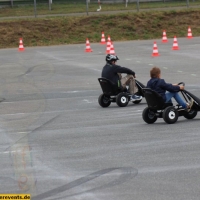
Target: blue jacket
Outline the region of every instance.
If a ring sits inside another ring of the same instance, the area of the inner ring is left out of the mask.
[[[165,102],[166,100],[166,99],[165,95],[166,91],[173,92],[178,92],[180,91],[180,87],[179,86],[175,86],[171,84],[167,83],[166,83],[164,79],[155,78],[151,78],[148,82],[147,84],[147,88],[150,88],[160,94],[164,100]]]

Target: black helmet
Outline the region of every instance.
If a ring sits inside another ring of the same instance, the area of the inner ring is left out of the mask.
[[[106,60],[109,64],[110,63],[113,61],[116,61],[120,59],[118,57],[114,55],[109,54],[106,56]]]

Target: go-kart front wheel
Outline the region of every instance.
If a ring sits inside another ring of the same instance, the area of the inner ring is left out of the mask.
[[[178,111],[172,106],[170,106],[166,108],[165,109],[163,113],[163,118],[166,123],[171,124],[175,123],[178,119],[179,113],[178,115]]]
[[[197,111],[195,110],[190,110],[189,112],[185,112],[184,115],[185,118],[188,119],[192,119],[196,117],[197,113]]]
[[[105,95],[106,94],[101,94],[98,99],[99,105],[102,107],[107,107],[111,104],[110,97]]]
[[[128,102],[129,102],[128,97],[129,96],[125,93],[119,93],[116,98],[116,102],[119,107],[123,107],[127,106]]]
[[[154,123],[157,119],[157,116],[156,116],[154,111],[150,110],[147,106],[143,111],[142,115],[143,119],[146,123],[150,124]]]

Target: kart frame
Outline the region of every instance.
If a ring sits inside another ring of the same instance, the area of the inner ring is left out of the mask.
[[[131,98],[132,94],[129,93],[127,89],[128,88],[118,87],[114,84],[114,83],[109,80],[105,78],[98,78],[98,80],[102,89],[103,93],[103,94],[100,95],[98,99],[99,105],[102,107],[108,107],[112,102],[116,102],[119,107],[123,107],[127,106]],[[137,80],[135,80],[138,90],[137,95],[144,97],[144,93],[143,95],[142,89],[146,87],[143,84]],[[139,104],[142,100],[132,102],[135,104]]]
[[[200,99],[190,92],[186,90],[182,90],[180,91],[186,102],[189,102],[193,97],[194,102],[192,107],[190,111],[188,113],[188,111],[184,109],[179,105],[174,106],[172,103],[165,103],[161,96],[156,92],[152,90],[149,88],[143,88],[142,90],[147,102],[148,107],[145,108],[142,113],[143,119],[146,123],[150,124],[154,123],[157,119],[158,118],[163,118],[166,123],[171,124],[175,123],[178,119],[178,117],[183,116],[187,119],[192,119],[196,117],[198,111],[200,111]]]

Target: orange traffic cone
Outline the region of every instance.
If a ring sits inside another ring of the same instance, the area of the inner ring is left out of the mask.
[[[86,40],[86,47],[85,52],[92,52],[92,50],[90,46],[90,44],[88,38]]]
[[[24,51],[24,48],[22,38],[20,38],[19,41],[19,49],[18,50],[20,51]]]
[[[111,41],[110,54],[115,55],[115,52],[113,42]]]
[[[104,32],[102,32],[101,44],[106,44],[106,42]]]
[[[190,39],[192,38],[192,34],[191,29],[192,28],[188,27],[188,34],[187,38]]]
[[[109,34],[108,37],[107,41],[110,41],[111,43],[111,39]]]
[[[154,42],[153,49],[152,57],[153,56],[159,56],[158,50],[156,42]]]
[[[164,43],[168,42],[166,34],[166,31],[164,29],[163,33],[162,42]]]
[[[179,50],[178,44],[176,36],[174,36],[174,40],[172,50]]]
[[[106,54],[110,54],[111,44],[111,40],[109,35],[108,37],[106,50]]]

